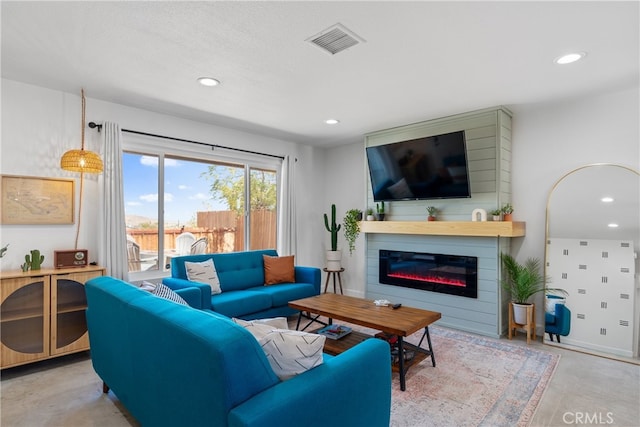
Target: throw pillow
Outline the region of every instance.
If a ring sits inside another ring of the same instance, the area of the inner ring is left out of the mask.
[[[291,283],[295,282],[294,257],[293,255],[288,256],[274,257],[263,254],[265,285],[271,285],[281,283]]]
[[[188,304],[181,296],[176,293],[171,289],[162,283],[158,283],[155,288],[151,293],[157,296],[177,303],[188,306]]]
[[[138,284],[139,289],[151,292],[155,290],[157,285],[154,283],[146,281],[142,281],[140,284],[139,286]]]
[[[271,366],[275,373],[281,380],[285,380],[322,364],[323,362],[323,350],[326,337],[320,335],[298,331],[294,331],[285,329],[274,329],[258,341],[263,349]]]
[[[188,280],[209,285],[211,289],[211,295],[219,294],[222,292],[219,279],[212,259],[209,259],[203,262],[191,262],[185,261],[185,267]]]
[[[263,319],[259,319],[248,321],[237,318],[232,318],[232,321],[248,330],[258,341],[274,330],[277,329],[288,329],[288,323],[286,317],[277,317],[279,318]]]

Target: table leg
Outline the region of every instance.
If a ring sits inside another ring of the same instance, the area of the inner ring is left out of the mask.
[[[338,280],[340,288],[341,295],[343,295],[342,283],[341,279],[341,275],[338,271],[337,276],[338,274]]]
[[[405,391],[406,389],[405,375],[404,358],[404,351],[403,340],[402,336],[398,336],[398,353],[399,373],[400,387],[401,391]]]

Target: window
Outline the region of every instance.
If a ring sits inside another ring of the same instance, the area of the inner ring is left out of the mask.
[[[123,158],[123,170],[127,242],[130,278],[139,278],[165,275],[170,266],[172,257],[194,253],[215,253],[259,249],[276,248],[278,161],[264,164],[249,161],[207,158],[196,153],[184,153],[177,150],[173,153],[159,153],[150,147],[141,147],[135,151],[127,145]]]

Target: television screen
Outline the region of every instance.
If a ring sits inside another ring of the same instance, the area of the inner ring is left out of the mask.
[[[464,198],[471,197],[468,173],[465,138],[464,131],[450,133],[383,145],[367,147],[366,151],[373,193],[374,201],[414,200],[448,198]]]

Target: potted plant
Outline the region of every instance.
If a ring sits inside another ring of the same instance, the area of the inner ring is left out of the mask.
[[[438,211],[436,207],[432,206],[428,206],[426,209],[428,214],[428,221],[436,221],[437,217],[437,213]]]
[[[369,221],[375,221],[374,212],[373,208],[368,208],[366,211],[366,220]]]
[[[498,208],[491,211],[490,212],[491,216],[492,214],[492,220],[495,221],[499,221],[501,220],[501,216],[502,210]]]
[[[342,226],[336,223],[336,208],[335,204],[332,204],[331,209],[331,222],[330,224],[326,212],[324,215],[324,221],[326,229],[331,235],[331,249],[326,251],[326,268],[330,271],[339,271],[341,268],[341,251],[337,247],[337,242],[338,232]]]
[[[501,211],[503,215],[503,220],[506,221],[512,221],[512,214],[514,210],[513,206],[509,203],[506,203],[501,209]]]
[[[522,325],[526,323],[526,308],[533,304],[528,301],[532,296],[540,292],[556,292],[566,295],[567,293],[564,289],[556,288],[545,288],[545,282],[549,280],[540,272],[540,260],[536,258],[528,258],[524,264],[520,264],[509,254],[501,253],[500,257],[505,274],[501,283],[503,288],[510,296],[513,305],[514,319],[515,323]]]
[[[383,200],[380,204],[376,203],[377,219],[380,221],[384,221],[385,215],[385,203]]]
[[[351,209],[346,212],[343,223],[344,227],[344,232],[345,238],[348,244],[349,248],[350,256],[355,249],[355,241],[358,236],[360,232],[360,226],[359,222],[362,218],[362,211],[357,209]]]

